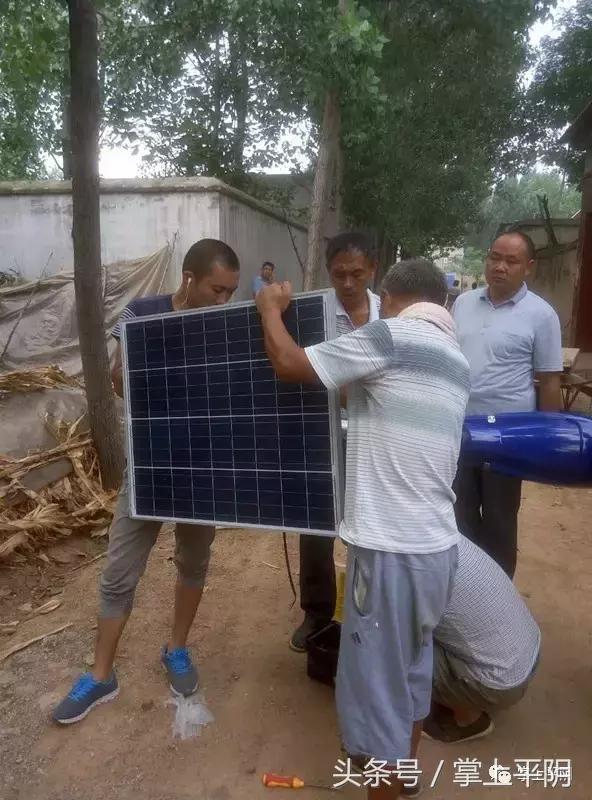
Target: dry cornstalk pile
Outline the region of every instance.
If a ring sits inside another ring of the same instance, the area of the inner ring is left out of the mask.
[[[23,561],[44,545],[57,539],[69,536],[74,531],[89,533],[93,536],[102,536],[106,531],[112,516],[115,493],[102,490],[96,453],[88,433],[79,431],[81,419],[70,425],[64,423],[52,424],[45,419],[59,443],[53,448],[18,459],[0,456],[0,562],[9,558],[18,561]],[[26,477],[30,471],[67,458],[73,467],[71,473],[38,491],[34,491],[25,485]]]
[[[77,378],[68,375],[55,365],[33,370],[15,371],[0,373],[0,398],[6,395],[21,392],[30,392],[44,389],[66,387],[81,388],[82,384]]]
[[[33,370],[16,371],[0,373],[0,399],[8,394],[37,391],[44,389],[68,387],[81,388],[81,382],[76,378],[68,375],[55,365]]]

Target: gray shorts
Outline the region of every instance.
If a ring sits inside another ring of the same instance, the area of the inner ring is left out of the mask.
[[[489,687],[478,681],[470,672],[464,662],[442,648],[439,644],[434,642],[434,651],[433,699],[440,704],[452,709],[459,707],[470,707],[491,713],[510,707],[520,701],[526,692],[530,681],[536,669],[536,664],[526,681],[515,687],[504,689]]]
[[[157,539],[162,523],[158,521],[133,519],[129,515],[128,476],[125,474],[109,534],[107,561],[100,583],[100,616],[106,618],[122,617],[131,611],[136,588],[145,570],[149,555]],[[210,547],[215,535],[215,528],[211,526],[200,526],[192,524],[177,524],[175,531],[176,546],[175,553],[175,562],[180,579],[187,585],[200,587],[204,585],[209,563]]]
[[[349,545],[348,550],[345,603],[345,619],[342,629],[336,687],[336,699],[343,743],[350,756],[378,759],[394,766],[398,759],[409,759],[413,723],[427,717],[430,709],[433,663],[433,632],[449,600],[457,562],[457,547],[433,554],[402,554],[377,551]]]

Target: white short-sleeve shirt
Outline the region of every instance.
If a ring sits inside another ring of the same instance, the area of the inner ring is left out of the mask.
[[[331,390],[347,385],[348,431],[345,512],[339,535],[346,541],[363,547],[390,552],[425,553],[442,551],[456,543],[458,536],[453,507],[455,497],[451,487],[455,475],[469,386],[469,367],[455,339],[433,323],[422,320],[393,318],[373,322],[334,340],[306,348],[307,357],[322,383]]]

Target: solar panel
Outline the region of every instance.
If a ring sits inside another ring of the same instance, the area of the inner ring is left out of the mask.
[[[266,355],[259,315],[252,301],[242,303],[133,319],[123,323],[121,340],[124,370],[131,516],[139,518],[300,531],[329,535],[335,532],[341,517],[341,453],[338,397],[320,385],[289,384],[278,380]],[[296,296],[284,316],[286,327],[300,346],[315,344],[335,335],[335,302],[333,292],[317,292]]]

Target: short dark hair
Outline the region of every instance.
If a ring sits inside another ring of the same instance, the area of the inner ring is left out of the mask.
[[[215,264],[219,264],[232,271],[239,271],[240,267],[239,260],[234,250],[228,245],[220,240],[206,238],[198,241],[191,246],[185,255],[182,266],[182,271],[191,272],[198,280],[203,278],[210,273]]]
[[[537,258],[535,245],[531,237],[520,229],[513,228],[511,226],[497,235],[493,241],[492,244],[504,235],[514,235],[521,238],[526,247],[528,258],[533,261]]]
[[[261,268],[267,267],[265,266],[271,267],[272,270],[275,270],[275,264],[270,261],[264,261]]]
[[[415,258],[413,259],[403,260],[390,267],[382,283],[382,289],[389,294],[412,297],[444,306],[446,302],[448,291],[445,277],[441,270],[437,268],[431,260],[424,258]]]
[[[332,261],[339,253],[351,251],[358,251],[370,259],[374,257],[373,249],[368,238],[365,234],[357,232],[346,232],[337,235],[328,241],[326,251],[326,261],[327,269],[329,269]]]
[[[472,289],[474,289],[478,288],[478,282],[476,281],[475,280],[472,284]]]
[[[459,280],[457,279],[453,281],[453,286],[455,287],[459,286]]]

